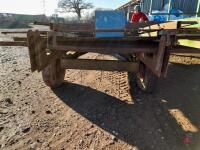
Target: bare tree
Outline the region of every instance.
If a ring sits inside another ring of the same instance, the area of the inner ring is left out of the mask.
[[[59,0],[58,4],[58,8],[62,9],[61,10],[61,12],[71,12],[76,13],[79,19],[81,18],[81,14],[82,10],[86,9],[90,9],[93,8],[93,4],[88,2],[86,2],[83,0]]]

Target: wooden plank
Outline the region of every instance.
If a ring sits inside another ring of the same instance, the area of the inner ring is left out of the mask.
[[[87,42],[78,38],[73,41],[66,41],[62,42],[58,40],[60,38],[55,35],[54,35],[52,40],[50,41],[48,41],[48,48],[60,51],[67,51],[86,52],[90,52],[106,54],[120,53],[125,54],[146,52],[144,53],[156,53],[158,45],[159,44],[155,42],[143,41],[139,41],[121,42],[117,42],[107,41],[101,42],[97,41],[100,39],[94,39],[94,41],[92,43],[89,39]]]
[[[33,31],[29,30],[27,34],[28,47],[29,51],[29,55],[31,67],[31,71],[33,72],[37,70],[38,69],[37,60],[36,62],[36,57],[35,46],[34,35]]]
[[[65,58],[71,59],[75,59],[87,53],[83,52],[73,52],[71,53],[66,55]]]
[[[5,34],[27,34],[28,31],[24,31],[18,30],[20,31],[15,30],[17,31],[3,31],[0,33]],[[47,34],[47,31],[39,31],[41,35],[42,34]]]
[[[95,28],[95,27],[94,23],[76,23],[72,24],[53,24],[52,29],[54,31],[67,32],[71,31],[69,32],[73,32],[75,29],[75,32],[81,32],[81,30],[84,31],[89,32],[93,32]]]
[[[172,29],[177,29],[178,23],[177,21],[171,21],[173,22],[160,23],[146,27],[142,28],[145,29],[158,30],[163,29],[167,30]]]
[[[0,41],[0,46],[27,46],[27,42],[21,41]]]
[[[179,34],[175,37],[178,37],[176,38],[180,40],[183,39],[196,40],[194,39],[199,40],[200,38],[200,34],[194,34],[190,33],[192,34]]]
[[[162,36],[160,40],[158,51],[154,58],[153,58],[155,61],[155,70],[156,72],[160,72],[161,73],[162,66],[165,52],[166,50],[166,48],[167,44],[166,46],[167,38],[166,36]]]
[[[161,76],[166,78],[167,76],[168,69],[169,65],[170,53],[171,55],[170,51],[170,47],[167,47],[165,50],[163,61],[161,72],[163,74]]]
[[[68,69],[72,69],[89,70],[96,70],[113,71],[120,71],[137,72],[138,70],[138,63],[128,62],[119,61],[109,60],[101,60],[83,59],[62,59],[61,63],[63,68]]]
[[[98,45],[94,46],[96,45],[91,46],[87,45],[83,46],[85,45],[49,45],[50,50],[51,49],[54,49],[58,51],[68,51],[85,52],[91,52],[105,54],[113,54],[115,53],[128,54],[143,53],[141,52],[148,53],[156,53],[157,49],[157,47],[156,42],[154,47],[149,47],[144,45],[142,48],[142,46],[140,47],[122,46],[116,46],[110,45],[104,46]]]
[[[34,34],[35,51],[36,55],[37,69],[39,71],[43,66],[43,64],[47,64],[47,60],[48,62],[47,58],[46,49],[47,43],[46,45],[47,41],[46,40],[41,38],[39,31],[35,31]]]
[[[101,30],[97,30],[95,29],[95,25],[91,23],[87,23],[83,24],[79,23],[80,24],[53,24],[52,30],[54,31],[65,32],[93,32],[91,33],[98,32],[130,32],[134,30],[138,30],[140,28],[148,27],[153,25],[158,24],[158,23],[151,21],[147,22],[139,23],[133,23],[127,24],[123,30],[121,29],[115,29],[111,30],[113,29],[107,30],[109,29]]]
[[[26,34],[28,32],[26,31],[3,31],[0,33],[5,34]]]
[[[162,36],[160,40],[159,47],[157,53],[152,56],[149,57],[149,56],[143,53],[140,53],[139,55],[139,59],[154,73],[157,77],[161,77],[162,73],[162,69],[165,55],[166,47],[166,36]]]
[[[196,58],[200,59],[200,52],[198,53],[172,53],[171,55],[182,57],[187,57]]]
[[[87,36],[94,36],[94,33],[99,32],[125,32],[127,35],[132,34],[136,35],[139,31],[141,35],[141,33],[142,31],[142,34],[148,32],[148,33],[155,32],[162,30],[174,30],[181,29],[182,27],[182,25],[189,25],[197,23],[198,22],[192,21],[168,21],[170,22],[160,23],[153,22],[137,23],[127,24],[125,28],[123,29],[95,29],[94,24],[87,24],[83,25],[81,24],[77,24],[73,25],[73,24],[68,25],[60,24],[53,24],[52,30],[60,32],[64,32],[68,33],[73,32],[71,33],[87,34],[85,33],[90,34]]]
[[[173,50],[172,48],[170,52],[173,53],[187,53],[200,54],[200,48],[194,48],[186,46],[177,46],[173,48]]]
[[[27,41],[27,37],[13,37],[13,40],[16,41]]]
[[[193,25],[199,23],[196,21],[169,21],[164,23],[158,23],[153,25],[147,26],[149,27],[140,28],[141,32],[143,29],[143,31],[148,30],[150,31],[151,29],[152,31],[164,29],[165,30],[175,30],[180,29],[178,30],[185,29],[187,28],[182,28],[182,24],[183,25]],[[184,27],[186,26],[183,26]]]
[[[47,39],[40,36],[40,32],[38,31],[32,32],[34,31],[29,31],[27,35],[28,39],[29,47],[29,53],[31,65],[31,71],[33,72],[37,70],[40,71],[50,64],[50,63],[49,59],[50,55],[48,57],[46,51]],[[53,56],[52,54],[51,57]]]
[[[148,38],[150,37],[141,37],[135,36],[135,37],[133,36],[121,38],[104,38],[88,37],[69,37],[61,36],[57,36],[56,40],[59,42],[79,42],[77,41],[84,42],[122,42],[137,41],[147,41],[156,40],[160,39],[156,37]],[[55,34],[56,36],[56,33]]]
[[[42,38],[42,36],[41,36],[39,31],[35,31],[34,34],[34,42],[35,48],[34,46],[35,50],[34,48],[35,54],[35,60],[37,64],[37,70],[38,72],[42,70],[49,65],[54,61],[57,59],[61,58],[63,54],[63,52],[56,51],[56,52],[54,51],[49,54],[48,55],[46,51],[47,45],[47,40],[46,38]]]
[[[147,21],[149,22],[144,22],[134,23],[130,23],[126,24],[125,28],[127,29],[125,30],[136,30],[147,27],[158,24],[158,22],[152,21]]]

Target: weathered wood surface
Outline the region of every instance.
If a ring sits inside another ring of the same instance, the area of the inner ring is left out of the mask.
[[[23,41],[0,41],[0,46],[27,46],[27,42]]]
[[[139,59],[154,73],[157,77],[161,77],[162,73],[162,69],[164,61],[165,54],[166,48],[167,50],[166,43],[167,39],[166,36],[162,36],[160,40],[160,41],[157,53],[152,55],[153,56],[148,56],[148,55],[144,53],[140,53],[139,55]]]
[[[62,59],[61,63],[63,68],[68,69],[74,69],[91,70],[96,70],[113,71],[120,71],[137,72],[138,70],[138,63],[128,62],[119,61],[109,60],[101,60],[83,59]]]

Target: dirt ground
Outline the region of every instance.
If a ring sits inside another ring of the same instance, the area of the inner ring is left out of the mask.
[[[200,59],[186,57],[184,58],[172,56],[167,78],[159,80],[157,88],[154,94],[144,94],[135,86],[134,75],[121,72],[67,70],[65,78],[66,82],[56,90],[52,90],[44,84],[40,73],[31,73],[27,47],[0,47],[0,145],[0,149],[5,150],[39,149],[46,150],[96,150],[100,149],[123,150],[200,150]],[[84,58],[95,58],[102,59],[110,57],[96,54],[86,54]],[[1,36],[1,39],[9,37]]]

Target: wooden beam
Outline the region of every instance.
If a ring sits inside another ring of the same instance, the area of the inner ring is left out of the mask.
[[[61,58],[63,54],[63,52],[56,51],[56,52],[47,53],[46,49],[47,45],[47,38],[42,37],[39,31],[36,31],[34,32],[30,30],[29,32],[28,30],[28,41],[29,53],[31,65],[31,68],[32,72],[37,70],[38,72],[42,70],[53,62],[57,59]]]
[[[53,24],[51,28],[53,31],[68,32],[81,32],[79,31],[86,32],[93,32],[95,28],[95,24],[93,23],[76,23],[72,24]]]
[[[170,51],[172,53],[187,53],[200,54],[200,48],[194,48],[186,46],[177,46]]]
[[[34,32],[30,30],[29,30],[27,34],[27,40],[28,44],[29,56],[30,61],[31,69],[32,72],[36,71],[38,68],[36,57],[35,47],[36,45],[35,46],[34,36]]]
[[[139,55],[139,59],[154,73],[157,77],[161,77],[162,73],[162,69],[164,61],[165,54],[166,48],[166,44],[167,38],[166,36],[162,36],[160,40],[159,47],[157,53],[152,56],[149,56],[143,53],[140,53]]]
[[[63,58],[74,59],[76,59],[81,56],[87,53],[83,52],[73,52],[68,54]]]
[[[105,54],[112,54],[116,53],[127,54],[132,54],[144,52],[145,53],[156,53],[158,48],[156,42],[154,47],[148,47],[148,45],[146,46],[140,47],[122,46],[109,46],[93,45],[92,46],[86,45],[49,45],[49,48],[52,49],[60,51],[68,51],[85,52],[91,52]]]
[[[117,38],[103,38],[87,37],[71,37],[57,36],[56,38],[58,42],[73,42],[71,43],[78,42],[91,42],[89,43],[96,42],[113,42],[115,43],[122,42],[126,43],[125,42],[143,41],[148,41],[157,40],[160,38],[156,37],[151,37],[153,38],[145,37],[133,37],[129,36],[131,37]]]
[[[27,46],[27,42],[21,41],[15,42],[17,41],[0,41],[0,46]]]
[[[107,30],[99,30],[101,29],[97,30],[95,29],[95,25],[90,23],[91,24],[67,24],[69,25],[65,24],[52,24],[51,30],[52,29],[53,31],[62,32],[85,32],[89,33],[102,32],[130,32],[134,30],[138,30],[140,28],[148,27],[159,23],[153,21],[149,21],[149,22],[138,23],[134,23],[128,24],[125,26],[125,29],[115,29],[111,30],[113,29]]]
[[[16,41],[27,41],[27,37],[13,37],[13,40]]]
[[[172,53],[171,55],[182,57],[188,57],[200,59],[200,53],[195,54],[197,53]]]
[[[138,63],[128,62],[119,61],[109,60],[101,60],[83,59],[62,59],[61,62],[62,67],[65,69],[72,69],[89,70],[96,70],[113,71],[120,71],[137,72],[138,70]]]
[[[142,28],[145,29],[149,29],[154,30],[163,29],[167,30],[172,29],[177,29],[178,23],[177,21],[173,21],[164,23],[159,23],[146,27]]]
[[[5,34],[27,34],[28,31],[24,31],[18,30],[20,31],[14,30],[16,31],[3,31],[0,33]],[[42,34],[47,34],[47,31],[39,31],[41,35]]]
[[[93,42],[89,41],[91,40],[85,39],[88,40],[87,42],[83,40],[79,40],[79,37],[76,41],[76,38],[72,39],[73,40],[68,42],[66,41],[63,42],[58,40],[60,38],[55,35],[53,35],[53,37],[51,41],[48,41],[48,48],[51,49],[61,51],[67,51],[86,52],[90,52],[106,54],[120,53],[122,54],[139,53],[143,52],[148,53],[156,53],[158,47],[158,43],[154,42],[146,41],[142,41],[114,42],[110,41],[104,42],[99,41],[99,39],[94,39],[94,41]]]

